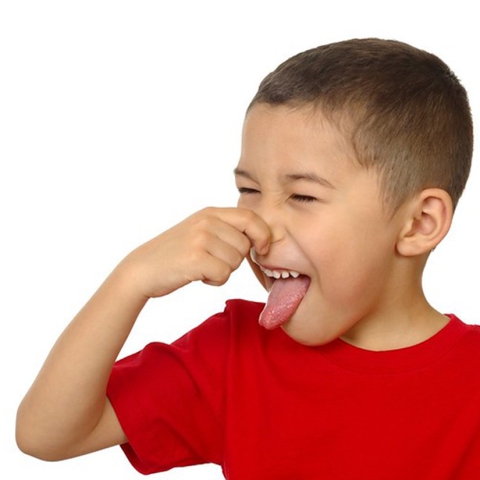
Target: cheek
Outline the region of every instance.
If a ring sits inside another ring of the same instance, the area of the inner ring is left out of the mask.
[[[391,246],[389,240],[379,232],[373,232],[360,224],[343,222],[339,221],[325,222],[321,231],[312,229],[303,236],[300,246],[310,263],[322,289],[330,292],[331,297],[338,298],[347,296],[357,297],[363,295],[366,290],[380,279],[390,253]]]
[[[240,194],[237,201],[237,207],[256,211],[255,210],[257,206],[257,204],[259,200],[259,195],[254,193],[250,194]]]
[[[321,271],[328,268],[330,270],[335,266],[339,267],[343,261],[344,256],[346,252],[351,252],[355,244],[350,234],[342,227],[341,222],[334,222],[320,221],[315,219],[311,219],[302,225],[297,224],[292,230],[292,234],[300,248],[308,259],[315,270]]]
[[[324,277],[322,271],[320,267],[320,280],[326,294],[335,305],[353,306],[355,310],[360,312],[366,308],[378,297],[385,287],[385,279],[388,278],[391,265],[391,256],[386,244],[371,242],[365,239],[363,243],[358,239],[352,242],[337,243],[337,249],[332,251],[325,266]]]

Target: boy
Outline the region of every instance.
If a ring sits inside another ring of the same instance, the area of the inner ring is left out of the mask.
[[[175,467],[210,462],[220,464],[227,479],[474,479],[480,475],[480,329],[432,309],[422,293],[421,276],[430,252],[442,241],[450,226],[453,212],[468,177],[472,153],[473,131],[466,92],[448,67],[437,57],[399,42],[365,39],[334,43],[292,57],[264,79],[246,114],[240,162],[234,172],[240,197],[237,209],[205,209],[133,251],[122,261],[61,336],[20,407],[17,424],[17,443],[26,453],[50,460],[68,458],[120,443],[136,469],[147,474]],[[146,300],[165,295],[195,280],[221,286],[245,258],[270,295],[266,305],[238,300],[228,302],[225,312],[217,314],[170,346],[157,343],[148,345],[142,352],[113,364]]]

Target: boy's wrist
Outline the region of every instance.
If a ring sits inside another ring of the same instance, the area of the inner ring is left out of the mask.
[[[129,261],[128,256],[126,259],[122,260],[112,272],[109,278],[111,285],[122,299],[137,303],[146,303],[150,297],[143,292],[141,278],[142,278],[142,274],[135,262]]]

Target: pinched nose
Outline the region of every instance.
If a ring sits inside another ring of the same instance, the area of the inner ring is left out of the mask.
[[[286,220],[285,213],[279,207],[270,205],[259,205],[254,211],[263,219],[270,229],[271,233],[271,244],[277,243],[284,239],[287,231]]]

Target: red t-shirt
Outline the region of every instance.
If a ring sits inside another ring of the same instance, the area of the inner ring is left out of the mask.
[[[123,448],[133,465],[142,473],[152,473],[180,466],[211,462],[221,465],[225,476],[230,480],[335,479],[395,480],[480,480],[480,327],[467,325],[454,316],[438,334],[418,345],[393,351],[373,352],[356,348],[338,339],[324,346],[308,347],[296,343],[280,329],[268,331],[259,326],[257,320],[263,304],[235,300],[228,302],[225,311],[212,317],[171,345],[155,343],[115,364],[107,392],[129,441]]]

